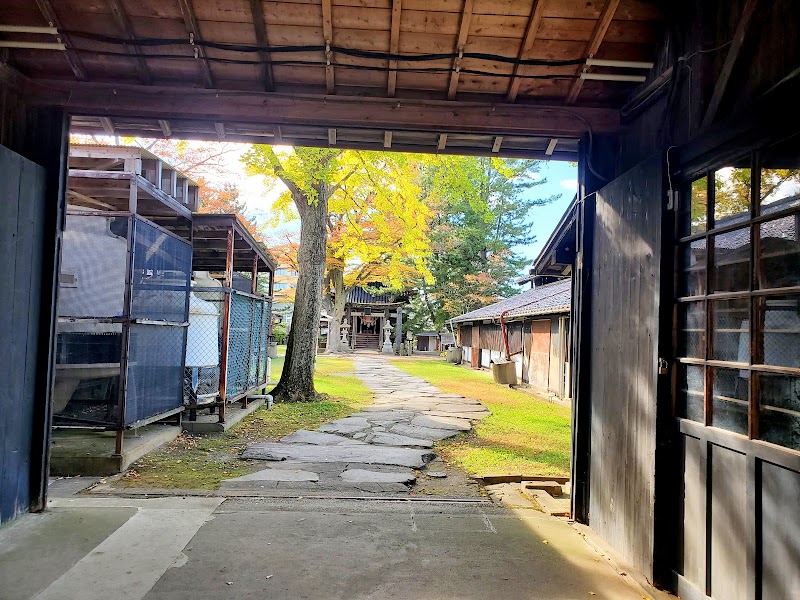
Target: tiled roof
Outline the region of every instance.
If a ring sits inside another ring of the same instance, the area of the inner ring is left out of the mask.
[[[528,316],[568,312],[570,308],[571,296],[571,282],[569,278],[561,281],[540,286],[534,289],[527,290],[510,298],[505,299],[491,305],[478,309],[452,319],[452,322],[465,322],[499,318],[500,314],[506,311],[505,319],[510,319]]]
[[[408,300],[405,294],[397,294],[393,295],[387,294],[372,294],[360,287],[354,287],[347,295],[346,303],[351,304],[401,304]]]

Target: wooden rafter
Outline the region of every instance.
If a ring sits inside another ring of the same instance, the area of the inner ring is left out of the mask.
[[[261,47],[268,47],[266,26],[263,11],[263,6],[261,0],[249,0],[249,5],[254,26],[257,45]],[[259,58],[264,62],[262,66],[262,83],[266,91],[274,91],[274,80],[272,68],[270,61],[270,53],[266,51],[258,51]]]
[[[218,140],[223,141],[226,137],[226,132],[224,124],[221,122],[215,122],[214,125]]]
[[[588,57],[593,57],[598,51],[613,18],[619,4],[621,0],[607,0],[584,53]],[[567,95],[566,103],[571,104],[575,102],[582,88],[584,80],[580,78],[574,80]],[[583,67],[579,67],[576,73],[581,74]]]
[[[745,5],[735,33],[728,50],[724,64],[714,88],[711,99],[704,115],[701,127],[705,128],[713,122],[720,104],[723,98],[729,80],[745,39],[757,5],[757,0],[747,0]]]
[[[109,135],[115,135],[115,129],[111,118],[107,117],[100,117],[99,120],[101,126],[105,132]]]
[[[333,45],[333,37],[332,14],[331,0],[322,0],[323,33],[326,45],[328,48]],[[326,50],[326,65],[325,69],[326,89],[328,94],[333,94],[335,90],[334,69],[332,63],[333,58],[331,50]]]
[[[132,25],[119,0],[107,0],[108,5],[119,28],[127,39],[131,41],[135,40]],[[125,45],[130,54],[136,58],[137,68],[139,75],[141,81],[148,85],[152,84],[152,76],[147,65],[146,61],[139,48],[136,44]]]
[[[200,38],[199,31],[199,26],[193,5],[192,0],[178,0],[181,12],[183,16],[187,31],[196,39]],[[213,75],[208,61],[206,57],[205,49],[201,46],[195,46],[199,60],[203,76],[204,82],[207,88],[214,88],[215,86]]]
[[[519,61],[528,58],[536,38],[541,20],[544,6],[546,0],[534,0],[531,12],[518,56]],[[519,75],[523,74],[530,68],[516,64],[513,71],[513,77],[511,78],[507,94],[507,102],[515,102],[521,82]]]
[[[472,17],[473,4],[473,0],[464,0],[463,9],[461,15],[461,20],[455,50],[456,54],[461,54],[467,41]],[[447,98],[452,101],[456,96],[461,65],[461,57],[455,57],[453,64],[453,70],[451,74],[448,89]]]
[[[159,118],[158,123],[160,128],[165,138],[171,137],[172,133],[171,125],[168,120],[160,119]]]
[[[89,79],[85,68],[78,54],[73,48],[72,44],[67,34],[59,33],[59,36],[67,48],[64,55],[70,67],[78,80],[84,81]],[[40,11],[48,22],[49,26],[57,28],[60,33],[63,28],[59,19],[49,0],[35,0]]]
[[[402,7],[402,0],[393,0],[392,7],[390,41],[390,54],[399,54],[399,49],[400,26]],[[397,60],[389,60],[389,67],[387,89],[387,96],[394,97],[396,93],[397,73],[396,69],[398,64]]]

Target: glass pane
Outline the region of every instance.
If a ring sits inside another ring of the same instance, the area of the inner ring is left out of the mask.
[[[749,289],[750,269],[750,231],[749,226],[719,235],[713,236],[714,251],[713,264],[714,262],[712,291],[743,291]]]
[[[747,298],[721,300],[712,302],[713,319],[714,323],[713,330],[713,349],[712,358],[718,360],[745,363],[750,363],[749,312],[749,302]]]
[[[750,216],[751,169],[747,168],[724,167],[714,173],[715,182],[714,195],[714,224],[715,228],[746,221]]]
[[[683,357],[698,358],[705,358],[705,307],[703,302],[692,302],[688,303],[683,303],[678,306],[679,324],[679,355]]]
[[[679,267],[682,272],[680,277],[679,292],[679,296],[691,296],[702,295],[706,293],[706,270],[705,266],[706,254],[706,239],[701,239],[685,244],[679,245]]]
[[[782,296],[759,299],[759,316],[763,333],[762,339],[758,341],[764,345],[759,349],[764,364],[787,367],[800,368],[800,296]]]
[[[704,422],[704,367],[698,365],[678,364],[678,396],[680,407],[680,416],[698,422]]]
[[[800,169],[761,169],[761,214],[767,214],[780,211],[800,205]]]
[[[713,368],[713,393],[712,425],[727,430],[746,435],[748,431],[748,422],[749,372],[744,370]]]
[[[762,289],[769,288],[787,287],[800,285],[800,240],[797,235],[800,230],[800,211],[798,214],[792,215],[760,224],[760,238],[758,246],[760,265],[759,284]]]
[[[704,177],[692,182],[688,191],[688,201],[682,207],[680,221],[681,221],[680,234],[682,236],[690,235],[700,233],[706,231],[707,227],[708,178]]]
[[[759,425],[760,437],[764,440],[800,451],[800,378],[788,376],[759,373],[761,413]]]

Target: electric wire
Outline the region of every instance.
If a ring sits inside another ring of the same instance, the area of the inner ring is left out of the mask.
[[[587,57],[568,59],[544,59],[511,57],[497,54],[477,52],[418,54],[407,54],[365,50],[329,45],[261,46],[209,41],[196,38],[138,38],[128,39],[81,31],[64,30],[63,33],[73,38],[85,39],[113,45],[149,47],[166,46],[184,46],[209,48],[224,51],[247,53],[293,53],[310,52],[337,53],[353,57],[385,61],[390,60],[413,62],[428,62],[449,59],[461,59],[466,58],[524,66],[573,66],[585,64]]]
[[[162,60],[182,60],[189,61],[204,60],[212,63],[246,65],[259,65],[268,64],[276,66],[307,66],[324,67],[329,65],[326,61],[256,59],[256,60],[209,57],[197,59],[193,56],[174,54],[143,54],[143,58]],[[454,72],[452,67],[390,67],[342,63],[333,61],[329,64],[339,69],[366,70],[370,71],[447,74]],[[515,75],[511,73],[500,73],[478,69],[462,68],[458,71],[466,74],[504,78],[513,78],[541,80],[571,80],[578,79],[580,75],[568,74]],[[123,52],[101,51],[74,47],[73,50],[83,55],[106,56],[129,58],[135,55]]]

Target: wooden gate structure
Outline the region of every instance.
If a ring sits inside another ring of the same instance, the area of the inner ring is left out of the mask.
[[[800,178],[800,113],[795,109],[800,90],[800,4],[791,0],[709,0],[669,2],[630,0],[374,0],[250,1],[187,0],[157,2],[53,0],[9,0],[0,7],[0,144],[45,169],[41,228],[28,238],[42,265],[29,281],[15,281],[15,294],[39,296],[40,306],[31,305],[25,372],[36,371],[28,485],[13,469],[14,510],[40,510],[45,506],[56,279],[63,208],[67,128],[80,133],[571,160],[578,162],[579,187],[569,235],[547,244],[537,268],[572,275],[570,367],[573,404],[573,517],[598,531],[651,580],[688,598],[767,600],[800,597],[800,515],[796,509],[800,478],[800,402],[796,393],[800,366],[790,349],[799,345],[792,311],[800,292],[795,177]],[[0,428],[12,427],[18,412],[2,410]],[[701,230],[679,230],[684,215]],[[0,328],[0,349],[14,337]],[[705,212],[693,199],[705,188]],[[27,391],[18,390],[8,402],[22,402]],[[3,223],[1,245],[12,236]]]

